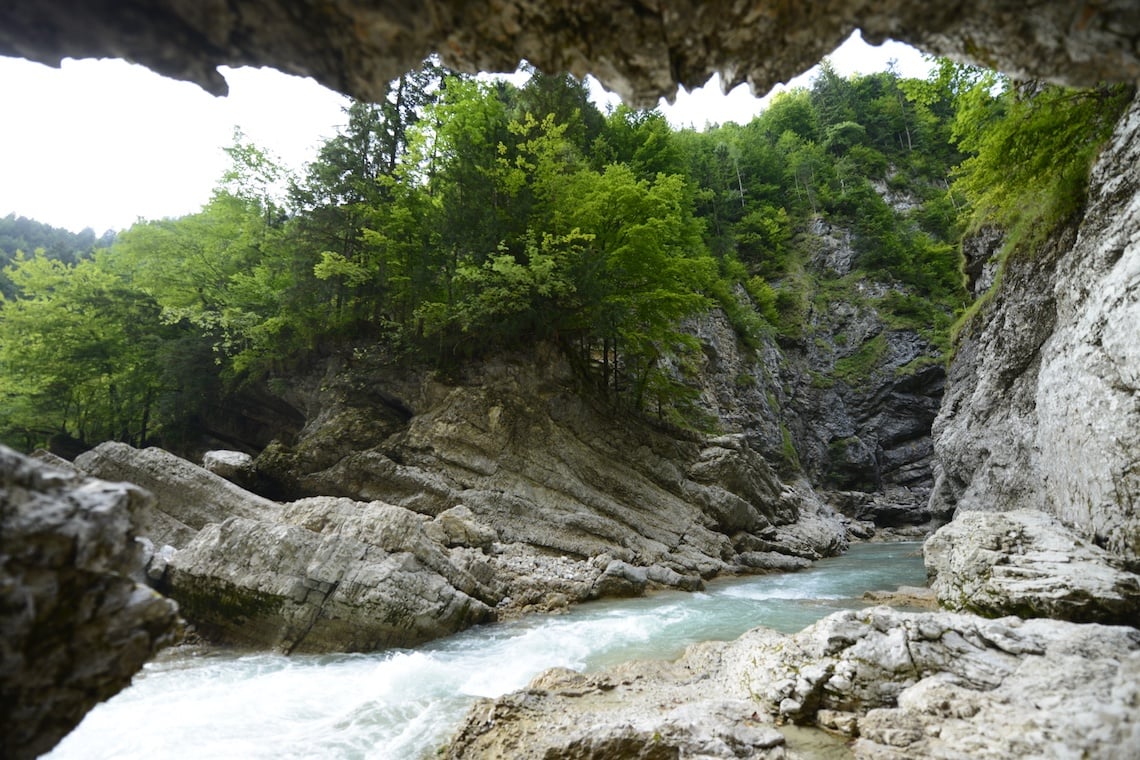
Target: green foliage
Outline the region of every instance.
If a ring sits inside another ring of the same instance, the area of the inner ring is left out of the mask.
[[[780,425],[781,441],[781,461],[783,472],[793,472],[801,469],[800,459],[794,441],[791,431],[782,421]]]
[[[77,234],[10,213],[5,217],[0,217],[0,296],[11,297],[15,295],[15,287],[3,272],[3,268],[8,266],[20,252],[30,255],[40,250],[50,259],[71,263],[90,255],[96,250],[109,247],[116,235],[109,230],[98,238],[90,227]]]
[[[1122,88],[1075,93],[1054,88],[1015,89],[983,72],[942,62],[927,81],[901,79],[892,72],[843,79],[826,63],[810,88],[784,92],[752,123],[675,132],[660,112],[618,108],[604,117],[576,79],[534,74],[524,87],[448,75],[432,60],[390,84],[381,103],[352,103],[343,126],[299,177],[288,177],[267,153],[235,133],[230,167],[202,211],[177,219],[139,223],[106,246],[88,231],[73,239],[12,216],[0,221],[0,395],[6,439],[26,447],[60,434],[88,441],[110,436],[134,442],[174,434],[220,386],[276,377],[299,358],[341,341],[377,341],[396,354],[447,368],[463,358],[545,342],[559,346],[593,391],[615,405],[653,414],[668,424],[712,429],[698,409],[694,374],[703,360],[697,340],[683,329],[687,320],[718,304],[744,346],[758,350],[769,337],[806,348],[831,304],[839,300],[877,309],[888,329],[916,330],[945,349],[951,316],[966,305],[957,246],[967,219],[1007,224],[1016,240],[1065,216],[1079,205],[1088,164],[1127,96]],[[816,387],[860,383],[884,358],[887,337],[881,333],[836,363],[834,376],[812,376]],[[854,253],[836,273],[818,267],[822,241],[849,235]],[[799,467],[791,432],[782,429],[784,465]],[[932,354],[898,370],[905,375],[940,359]],[[884,296],[873,300],[860,289],[868,278]],[[952,187],[946,179],[965,156]]]
[[[104,254],[70,263],[49,259],[42,249],[31,256],[19,255],[5,271],[17,290],[17,296],[0,301],[0,404],[6,411],[0,434],[4,439],[23,447],[46,445],[52,436],[65,436],[89,443],[112,437],[140,444],[156,433],[160,397],[174,390],[166,372],[163,342],[177,332],[160,324],[158,306],[107,269]]]
[[[973,83],[958,95],[959,107],[953,132],[959,148],[970,156],[958,167],[955,188],[972,204],[971,226],[994,223],[1008,229],[1010,240],[1032,248],[1041,242],[1057,224],[1065,220],[1083,205],[1090,166],[1132,95],[1132,88],[1122,85],[1081,90],[1031,83],[1018,86],[992,75],[978,75]]]

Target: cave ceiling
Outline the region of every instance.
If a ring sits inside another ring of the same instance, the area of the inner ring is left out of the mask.
[[[679,84],[692,89],[719,71],[726,88],[747,81],[758,94],[807,70],[858,28],[872,44],[893,38],[932,53],[993,67],[1019,78],[1034,78],[1074,85],[1140,79],[1140,3],[1136,0],[947,0],[939,2],[812,0],[713,0],[425,0],[6,0],[0,7],[0,53],[57,66],[62,58],[123,58],[171,77],[191,81],[218,96],[228,91],[218,66],[265,66],[312,78],[331,88],[365,101],[382,98],[386,83],[434,52],[449,66],[460,71],[511,71],[524,59],[548,73],[592,74],[632,105],[654,105],[660,96],[672,97]]]

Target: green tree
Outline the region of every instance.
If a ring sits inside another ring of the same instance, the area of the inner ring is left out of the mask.
[[[158,318],[159,308],[152,300],[133,290],[103,266],[107,254],[69,264],[49,258],[42,249],[31,256],[20,255],[5,271],[18,290],[17,297],[5,298],[0,309],[0,404],[9,412],[0,431],[6,439],[24,447],[47,444],[53,436],[64,436],[90,444],[110,437],[140,445],[153,436],[160,422],[155,414],[161,394],[166,390],[160,345],[167,335]]]

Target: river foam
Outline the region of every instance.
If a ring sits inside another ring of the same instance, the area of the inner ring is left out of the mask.
[[[561,615],[536,617],[473,629],[414,650],[395,650],[365,655],[284,656],[273,654],[198,653],[172,652],[147,665],[132,686],[91,712],[79,727],[48,756],[49,760],[195,760],[206,757],[224,760],[327,758],[342,760],[402,760],[431,757],[455,729],[469,705],[478,697],[494,697],[523,687],[539,672],[557,666],[589,671],[632,659],[671,659],[696,640],[731,639],[760,624],[792,633],[833,611],[856,605],[862,591],[925,583],[918,543],[858,545],[843,557],[825,560],[802,572],[715,581],[700,593],[667,592],[636,599],[590,603]]]

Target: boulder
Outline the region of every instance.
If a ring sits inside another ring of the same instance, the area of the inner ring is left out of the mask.
[[[227,450],[213,450],[206,452],[203,456],[202,467],[212,473],[244,487],[254,481],[255,475],[254,458],[246,452]]]
[[[235,517],[207,526],[185,547],[170,557],[162,587],[181,604],[184,615],[206,638],[218,642],[295,652],[367,651],[389,647],[412,646],[492,619],[501,594],[451,559],[447,549],[428,535],[428,518],[382,502],[361,503],[342,498],[318,497],[286,505],[278,522]]]
[[[144,533],[158,545],[169,544],[179,548],[186,545],[198,530],[211,523],[219,523],[232,516],[254,520],[271,518],[281,510],[277,503],[256,495],[201,467],[159,448],[137,449],[121,442],[106,442],[76,458],[75,465],[85,473],[107,480],[126,481],[143,487],[155,496],[154,509],[148,521],[150,525]]]
[[[620,560],[612,560],[606,566],[603,572],[595,582],[593,594],[599,597],[635,597],[644,594],[648,580],[648,572],[646,568],[632,566]]]
[[[489,550],[498,537],[495,531],[479,523],[473,512],[465,506],[459,505],[441,513],[429,524],[428,529],[434,538],[449,547],[468,547]]]
[[[1017,510],[1003,513],[963,512],[927,540],[924,546],[924,558],[933,589],[943,607],[993,617],[1014,614],[1024,617],[1045,617],[1082,622],[1096,622],[1137,625],[1140,621],[1140,576],[1122,569],[1119,558],[1081,538],[1050,515],[1034,510]]]
[[[55,470],[0,446],[0,756],[14,760],[36,757],[47,751],[78,724],[88,710],[128,686],[133,676],[159,649],[177,641],[181,630],[176,605],[134,580],[142,571],[133,520],[149,509],[150,496],[136,487],[85,479],[61,470]]]

